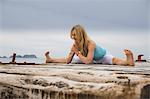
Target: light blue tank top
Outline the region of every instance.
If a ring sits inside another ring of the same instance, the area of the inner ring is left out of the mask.
[[[94,51],[94,58],[92,59],[97,60],[102,59],[106,53],[106,49],[105,49],[101,47],[96,45],[96,47]]]

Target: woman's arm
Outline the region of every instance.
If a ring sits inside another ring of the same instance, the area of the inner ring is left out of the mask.
[[[75,52],[75,53],[83,63],[88,64],[92,63],[93,61],[94,50],[96,46],[95,43],[91,42],[90,41],[88,48],[88,52],[87,57],[86,57],[81,54],[82,53],[78,51],[76,47],[75,47],[73,51]]]
[[[75,54],[74,50],[73,52],[74,47],[74,43],[69,54],[66,59],[66,63],[68,64],[71,63],[72,60]]]
[[[67,58],[66,57],[66,62],[67,64],[71,63],[72,60],[74,55],[76,54],[71,50]]]

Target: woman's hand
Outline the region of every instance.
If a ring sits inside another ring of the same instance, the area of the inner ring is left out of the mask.
[[[78,46],[75,44],[73,44],[73,46],[71,50],[77,55],[79,53]]]

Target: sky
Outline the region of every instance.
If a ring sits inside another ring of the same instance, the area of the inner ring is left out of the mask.
[[[124,57],[123,52],[122,52],[124,48],[130,48],[135,54],[135,58],[139,54],[144,54],[145,58],[150,58],[150,44],[147,42],[150,42],[149,21],[148,16],[150,16],[149,11],[150,0],[81,0],[21,0],[1,0],[0,3],[1,7],[0,14],[0,56],[4,55],[8,56],[14,52],[16,52],[19,54],[26,54],[31,53],[36,54],[40,57],[44,57],[44,52],[48,50],[51,51],[52,56],[59,57],[66,56],[73,42],[70,38],[69,34],[72,27],[77,24],[81,24],[85,28],[89,35],[95,42],[109,50],[113,55],[120,57]]]
[[[36,30],[40,29],[45,30],[59,29],[63,29],[69,26],[69,27],[75,24],[84,24],[89,28],[94,29],[123,28],[132,28],[139,29],[137,28],[143,29],[147,28],[148,25],[147,20],[148,16],[147,15],[147,9],[148,3],[147,5],[148,0],[81,0],[83,1],[77,0],[46,0],[1,0],[2,6],[2,28],[5,29],[17,29],[27,30],[32,29]]]

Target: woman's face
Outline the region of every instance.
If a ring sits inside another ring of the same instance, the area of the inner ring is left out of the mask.
[[[79,37],[77,35],[76,31],[74,29],[71,34],[71,38],[76,42],[74,43],[79,43]]]

